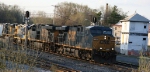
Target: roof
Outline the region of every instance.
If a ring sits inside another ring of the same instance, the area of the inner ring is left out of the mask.
[[[85,28],[89,28],[88,29],[93,27],[95,26],[88,26]]]
[[[141,22],[148,22],[149,24],[150,20],[146,18],[145,17],[140,15],[141,14],[136,13],[132,15],[125,18],[125,19],[119,21],[128,21]]]
[[[121,25],[122,27],[122,23],[120,21],[116,24],[112,24],[111,27],[116,26],[120,27]]]
[[[122,25],[120,21],[116,24],[114,25]]]

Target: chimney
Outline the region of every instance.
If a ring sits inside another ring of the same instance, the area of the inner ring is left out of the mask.
[[[106,17],[108,13],[108,3],[106,3]]]

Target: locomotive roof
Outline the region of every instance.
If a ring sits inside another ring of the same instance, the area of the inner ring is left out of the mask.
[[[68,30],[69,28],[69,26],[60,26],[56,27],[56,30]]]
[[[90,29],[94,29],[107,30],[111,30],[111,28],[102,26],[89,26],[85,28]]]

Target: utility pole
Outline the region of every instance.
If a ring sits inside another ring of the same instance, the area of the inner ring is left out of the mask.
[[[29,11],[26,11],[25,18],[25,48],[27,48],[27,44],[28,38],[27,37],[28,33],[28,29],[26,28],[28,28],[29,16],[30,15]]]
[[[55,23],[55,15],[56,7],[60,7],[56,5],[52,5],[54,8],[54,13],[53,22],[53,26]]]

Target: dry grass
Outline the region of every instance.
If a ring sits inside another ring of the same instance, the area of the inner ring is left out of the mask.
[[[133,69],[132,72],[150,72],[150,57],[145,56],[141,53],[143,52],[140,53],[139,62],[139,66],[138,71]]]
[[[15,46],[11,43],[13,43],[11,38],[7,38],[3,39],[0,39],[0,72],[34,72],[34,68],[35,66],[36,60],[38,57],[36,53],[35,52],[34,56],[31,56],[26,53],[28,53],[26,49],[27,48],[25,48],[22,46]],[[8,62],[10,63],[7,63]]]
[[[53,65],[52,65],[50,69],[51,69],[52,72],[56,72],[58,70],[57,66]]]
[[[138,67],[139,72],[150,72],[150,58],[146,57],[145,58],[142,54],[140,57],[139,64],[139,69]]]

